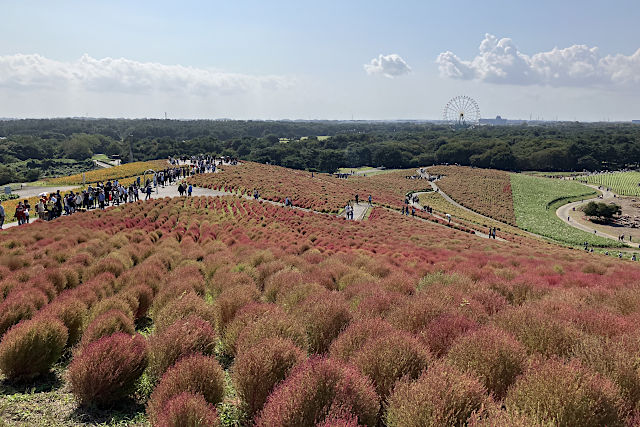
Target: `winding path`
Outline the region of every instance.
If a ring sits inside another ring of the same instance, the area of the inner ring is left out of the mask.
[[[574,209],[592,201],[605,203],[609,202],[613,202],[616,196],[614,193],[608,190],[600,190],[597,186],[585,184],[589,187],[594,189],[602,193],[602,198],[596,197],[580,201],[573,202],[560,206],[556,211],[556,215],[565,223],[575,228],[606,238],[613,240],[618,241],[618,237],[601,231],[599,231],[594,228],[576,221],[569,220],[570,214]]]

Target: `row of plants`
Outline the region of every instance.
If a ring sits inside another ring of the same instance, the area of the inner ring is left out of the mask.
[[[640,310],[640,268],[632,264],[532,241],[494,243],[424,221],[418,234],[415,219],[376,207],[367,222],[353,222],[234,197],[157,199],[13,229],[0,236],[0,369],[6,380],[32,382],[69,352],[63,379],[83,411],[116,411],[120,402],[132,399],[143,405],[147,420],[153,425],[392,425],[623,425],[634,421],[640,398],[640,374],[635,356],[640,350],[640,338],[636,326]]]
[[[608,188],[617,194],[625,196],[640,196],[640,172],[633,171],[624,172],[602,173],[577,177],[577,179],[583,182]]]
[[[508,172],[488,169],[483,169],[461,166],[434,166],[427,168],[428,174],[441,176],[437,184],[443,191],[457,202],[464,206],[481,214],[511,225],[516,225],[516,219],[514,211],[510,178]]]

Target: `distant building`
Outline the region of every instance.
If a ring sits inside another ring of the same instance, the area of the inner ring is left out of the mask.
[[[479,121],[480,125],[494,125],[492,126],[501,125],[507,125],[507,119],[503,119],[499,114],[495,119],[480,119]]]
[[[635,124],[640,124],[640,120],[632,120],[632,123]]]

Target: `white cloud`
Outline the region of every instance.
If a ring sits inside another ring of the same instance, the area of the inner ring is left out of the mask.
[[[200,68],[136,61],[123,58],[117,59],[110,58],[96,59],[86,54],[76,61],[66,62],[52,60],[37,54],[17,54],[13,55],[0,56],[0,87],[5,87],[23,90],[34,89],[75,89],[96,92],[112,92],[133,94],[140,93],[169,93],[173,92],[192,95],[231,94],[240,93],[258,89],[278,89],[288,87],[291,83],[287,78],[279,76],[259,76],[229,73]]]
[[[475,80],[493,83],[524,85],[575,86],[629,86],[640,85],[640,48],[630,57],[621,54],[602,56],[597,47],[589,47],[585,45],[574,45],[563,49],[555,48],[550,51],[537,53],[530,56],[519,51],[511,39],[507,38],[499,39],[493,35],[487,33],[479,48],[479,54],[470,61],[463,60],[449,51],[440,54],[437,59],[441,75],[447,77],[466,80]]]
[[[411,69],[408,65],[399,55],[395,54],[384,55],[380,54],[377,58],[373,58],[369,64],[365,64],[364,67],[366,71],[369,75],[382,75],[389,78],[393,78],[410,73]]]

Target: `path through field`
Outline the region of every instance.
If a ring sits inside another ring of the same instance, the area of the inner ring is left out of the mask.
[[[592,201],[597,202],[606,203],[615,202],[616,195],[612,191],[598,189],[597,185],[584,184],[590,187],[601,192],[603,197],[601,198],[597,197],[580,201],[578,201],[566,204],[560,207],[556,211],[556,215],[567,224],[573,227],[599,236],[618,241],[618,237],[601,231],[598,231],[594,228],[574,220],[569,220],[570,216],[574,209],[586,204]]]

